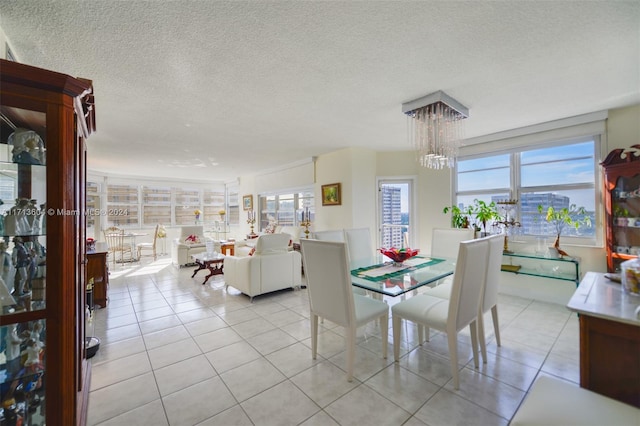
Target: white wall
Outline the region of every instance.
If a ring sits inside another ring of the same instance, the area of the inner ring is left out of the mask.
[[[608,152],[614,149],[629,148],[631,145],[640,144],[640,104],[631,107],[609,110],[609,116],[607,126],[607,136]]]

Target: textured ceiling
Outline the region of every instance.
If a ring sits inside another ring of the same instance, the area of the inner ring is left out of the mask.
[[[401,104],[441,89],[471,109],[466,124],[466,137],[474,137],[571,116],[640,103],[640,1],[530,1],[315,2],[161,1],[74,1],[0,0],[0,25],[20,62],[94,80],[98,130],[89,140],[89,169],[114,174],[217,180],[226,180],[274,168],[346,147],[364,147],[376,150],[409,150]]]

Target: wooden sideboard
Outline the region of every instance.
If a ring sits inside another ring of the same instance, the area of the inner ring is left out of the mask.
[[[640,352],[640,319],[634,311],[640,302],[640,297],[624,294],[620,284],[609,281],[600,273],[588,272],[585,276],[568,304],[568,308],[580,314],[580,383],[581,387],[640,408],[640,363],[638,359]]]
[[[106,307],[108,302],[108,294],[109,276],[107,256],[108,252],[104,251],[105,252],[87,252],[87,283],[93,278],[94,282],[93,293],[93,297],[94,305],[98,306],[102,308]]]

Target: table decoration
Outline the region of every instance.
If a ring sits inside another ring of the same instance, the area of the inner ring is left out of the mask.
[[[256,218],[255,211],[251,210],[250,209],[247,213],[248,218],[246,223],[250,225],[250,234],[251,238],[255,238],[254,225],[256,221]]]
[[[389,248],[379,248],[380,253],[393,260],[395,266],[402,266],[402,263],[406,260],[417,255],[419,253],[419,249],[403,248],[399,248],[401,249],[393,247]]]
[[[305,232],[305,238],[308,239],[309,237],[309,232],[310,234],[309,228],[312,224],[310,211],[308,207],[306,207],[301,213],[301,218],[300,225],[304,227],[305,229],[304,234]]]

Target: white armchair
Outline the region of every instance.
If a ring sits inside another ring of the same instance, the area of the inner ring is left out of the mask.
[[[179,237],[173,240],[171,250],[172,258],[172,262],[175,266],[182,267],[193,263],[192,255],[206,251],[206,247],[203,226],[182,226]],[[186,239],[191,235],[197,236],[199,242],[187,242]]]
[[[289,250],[290,235],[286,234],[266,234],[260,236],[256,242],[254,255],[245,257],[227,256],[224,260],[224,273],[225,285],[234,287],[251,298],[255,296],[287,288],[301,286],[301,256],[299,252]]]

